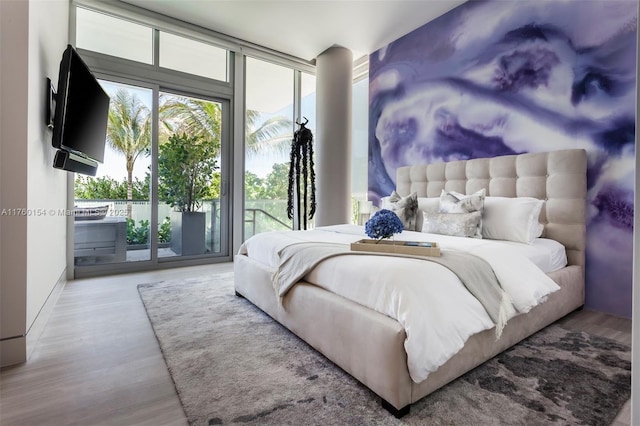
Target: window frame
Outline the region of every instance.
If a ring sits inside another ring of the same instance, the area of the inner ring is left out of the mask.
[[[76,8],[82,8],[153,28],[153,47],[152,64],[146,64],[80,48],[79,52],[92,71],[99,78],[154,88],[154,100],[164,90],[226,102],[229,110],[227,128],[229,143],[228,173],[222,184],[228,195],[228,227],[226,231],[229,253],[229,257],[208,257],[200,259],[176,260],[172,262],[136,262],[135,266],[128,263],[98,266],[77,274],[84,277],[115,273],[204,264],[219,261],[230,261],[244,240],[244,187],[245,125],[244,120],[245,72],[244,63],[247,56],[281,65],[293,70],[299,81],[300,72],[316,75],[314,63],[181,21],[125,3],[113,3],[94,0],[72,0],[70,9],[69,42],[75,46]],[[159,34],[160,30],[227,50],[227,81],[217,80],[165,68],[159,66]],[[74,206],[74,178],[71,174],[68,178],[68,206]],[[152,178],[152,202],[157,202],[157,182]],[[157,110],[154,111],[155,141],[157,146]],[[157,225],[157,209],[151,220],[152,231]],[[73,225],[71,221],[68,241],[73,245]],[[152,161],[152,173],[157,176],[157,161]],[[71,259],[68,263],[73,270],[73,250],[67,250]],[[300,115],[300,100],[294,106],[294,113]],[[295,97],[300,97],[298,82]],[[243,220],[232,220],[239,217]]]

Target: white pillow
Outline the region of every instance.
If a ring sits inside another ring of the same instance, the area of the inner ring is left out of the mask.
[[[422,212],[428,212],[435,213],[439,212],[439,197],[418,197],[418,211],[416,223],[416,231],[421,231],[423,224],[423,216]]]
[[[380,197],[380,209],[385,209],[390,210],[392,209],[390,200],[391,196]]]
[[[484,209],[482,233],[483,238],[501,240],[505,240],[525,243],[530,244],[542,234],[543,227],[539,222],[539,217],[544,201],[535,198],[527,197],[512,198],[504,197],[486,197],[484,203]]]
[[[442,190],[441,193],[439,203],[439,213],[469,213],[478,211],[478,212],[482,213],[484,208],[484,202],[487,189],[483,188],[481,190],[469,195],[462,194],[454,191],[448,191]],[[482,218],[479,223],[474,238],[483,238],[482,230],[483,224]]]
[[[439,212],[439,207],[440,197],[418,197],[418,209],[422,211],[430,212],[434,213]]]

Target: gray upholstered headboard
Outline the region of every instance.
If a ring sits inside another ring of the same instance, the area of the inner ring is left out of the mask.
[[[399,194],[404,196],[414,192],[420,197],[439,197],[442,189],[470,194],[486,187],[487,196],[518,197],[533,197],[546,200],[539,220],[545,227],[543,237],[557,240],[566,247],[569,265],[584,265],[586,230],[586,151],[581,149],[573,149],[539,153],[525,154],[402,167],[397,170],[396,189]]]

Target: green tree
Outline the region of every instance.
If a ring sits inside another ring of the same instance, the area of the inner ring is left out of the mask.
[[[250,200],[257,200],[263,198],[263,181],[260,177],[253,173],[245,170],[245,199]]]
[[[127,190],[128,184],[126,180],[118,181],[108,176],[95,178],[90,176],[86,176],[76,175],[74,194],[76,199],[101,200],[122,200],[127,199]],[[136,177],[132,184],[131,200],[149,200],[150,176],[148,172],[143,180]]]
[[[171,135],[175,133],[185,133],[192,136],[197,136],[205,140],[212,141],[217,155],[219,155],[221,143],[221,105],[216,102],[173,95],[162,95],[159,113],[162,124],[162,143]],[[270,150],[278,150],[287,152],[292,138],[292,121],[283,116],[277,116],[262,120],[263,114],[253,110],[247,110],[245,118],[246,124],[246,148],[248,153],[254,154]]]
[[[151,173],[147,172],[143,181],[136,177],[133,183],[132,194],[134,200],[150,200],[150,174]]]
[[[209,141],[183,133],[179,135],[172,135],[167,142],[159,146],[158,167],[159,178],[158,191],[160,201],[164,201],[179,211],[188,212],[196,211],[200,206],[201,200],[207,196],[209,191],[214,172],[218,168],[213,144]]]
[[[127,187],[125,182],[121,182],[109,177],[100,177],[96,178],[88,176],[76,175],[74,194],[76,199],[102,200],[115,199],[125,199]]]
[[[137,96],[124,89],[120,89],[112,96],[108,115],[107,134],[107,142],[112,148],[125,156],[127,175],[127,190],[126,199],[131,200],[133,196],[133,171],[135,162],[140,155],[148,155],[151,139],[149,110],[140,100]],[[127,217],[131,219],[131,204],[130,201],[127,205]]]
[[[263,182],[264,190],[263,195],[264,199],[277,200],[286,200],[288,197],[289,169],[289,163],[282,163],[280,164],[273,164],[271,172],[266,177]]]
[[[215,153],[215,157],[219,156],[221,144],[221,107],[219,103],[210,101],[179,96],[163,94],[160,99],[159,117],[162,124],[161,131],[161,144],[167,141],[171,135],[185,133],[190,136],[199,138],[211,144]]]
[[[212,178],[207,197],[212,200],[221,198],[220,197],[221,179],[220,171],[219,170],[214,172]]]

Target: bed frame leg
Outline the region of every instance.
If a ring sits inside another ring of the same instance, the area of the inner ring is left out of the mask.
[[[406,415],[409,414],[410,410],[411,404],[409,404],[404,407],[400,409],[396,409],[392,404],[383,399],[381,399],[381,406],[392,414],[397,418],[401,418]]]
[[[237,291],[235,291],[235,295],[238,297],[242,298],[246,298],[244,296]]]

